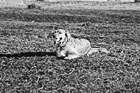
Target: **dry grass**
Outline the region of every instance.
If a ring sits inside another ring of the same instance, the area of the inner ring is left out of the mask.
[[[12,1],[6,2],[2,2],[0,3],[0,7],[4,8],[5,7],[9,7],[24,8],[28,8],[28,4],[29,5],[35,4],[36,5],[35,8],[37,7],[41,7],[38,9],[42,8],[40,9],[53,9],[57,10],[62,9],[95,9],[110,10],[140,10],[140,3],[136,2],[138,3],[132,2],[102,2],[86,1],[60,1],[56,2],[40,1],[29,1],[31,0],[24,2],[26,1],[20,2],[19,1],[17,2],[16,3],[11,0]]]
[[[140,10],[140,3],[128,2],[102,2],[86,1],[61,1],[63,2],[59,1],[61,2],[36,2],[36,4],[41,6],[42,8],[47,9],[56,9],[54,10],[59,9],[57,10],[62,9],[95,9],[110,10]]]
[[[126,10],[111,10],[79,9],[60,9],[62,10],[54,9],[42,10],[30,9],[6,8],[2,8],[0,11],[0,51],[0,93],[30,93],[34,92],[45,93],[106,93],[140,93],[140,79],[139,81],[140,73],[140,63],[139,65],[140,59],[140,31],[139,33],[140,25],[140,11]],[[52,43],[51,39],[45,38],[44,33],[50,33],[52,29],[52,26],[57,26],[68,29],[71,33],[78,34],[79,37],[88,38],[91,42],[93,47],[99,46],[107,48],[111,52],[110,54],[98,53],[94,54],[89,57],[85,56],[72,60],[57,59],[53,51],[54,49],[51,47]],[[90,23],[86,27],[82,25],[86,23]]]

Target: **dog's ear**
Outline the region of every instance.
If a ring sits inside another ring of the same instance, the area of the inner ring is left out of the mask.
[[[71,36],[69,32],[67,31],[66,30],[65,36],[69,39]]]

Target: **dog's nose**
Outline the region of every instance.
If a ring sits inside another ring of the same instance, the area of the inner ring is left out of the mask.
[[[55,35],[51,36],[54,38],[55,38]]]

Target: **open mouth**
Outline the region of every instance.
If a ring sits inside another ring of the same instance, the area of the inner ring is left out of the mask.
[[[55,41],[54,44],[60,44],[61,43],[60,40],[59,41]]]
[[[60,38],[57,42],[57,38],[55,44],[60,44],[62,39],[62,37],[60,37]]]

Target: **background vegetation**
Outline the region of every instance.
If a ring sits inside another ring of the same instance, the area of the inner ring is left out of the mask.
[[[140,91],[140,30],[140,10],[133,10],[95,9],[84,8],[84,9],[70,7],[59,9],[55,8],[43,9],[32,9],[10,8],[1,8],[0,11],[0,92],[3,93],[139,93]],[[91,43],[93,47],[104,47],[108,49],[111,53],[110,54],[100,53],[96,53],[89,56],[90,57],[85,56],[72,60],[68,60],[58,59],[53,52],[55,50],[52,46],[52,40],[49,38],[45,38],[45,33],[50,33],[53,26],[58,26],[59,28],[68,29],[71,33],[76,34],[80,37],[88,39]]]

